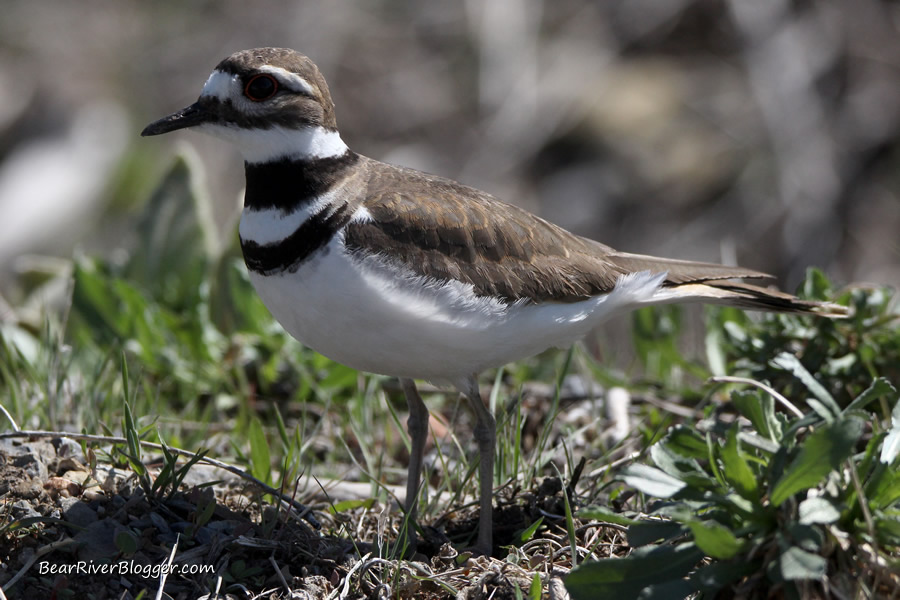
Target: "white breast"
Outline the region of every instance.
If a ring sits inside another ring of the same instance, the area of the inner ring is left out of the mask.
[[[456,282],[444,283],[420,277],[390,264],[387,258],[375,256],[351,257],[345,252],[342,236],[337,235],[324,250],[313,256],[295,272],[263,277],[251,271],[251,280],[271,313],[292,336],[320,353],[356,369],[388,375],[423,379],[451,384],[474,373],[535,354],[553,346],[566,347],[600,323],[620,311],[651,301],[666,274],[638,273],[622,277],[612,293],[575,303],[505,304],[497,300],[475,296],[471,285]]]

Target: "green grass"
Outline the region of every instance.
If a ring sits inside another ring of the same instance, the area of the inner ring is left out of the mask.
[[[811,270],[801,292],[805,297],[837,301],[855,308],[854,316],[844,321],[777,315],[753,316],[732,309],[707,309],[706,361],[684,357],[680,311],[676,308],[637,311],[632,318],[636,363],[627,375],[606,367],[582,349],[549,353],[483,376],[499,426],[495,485],[509,498],[558,472],[569,483],[582,457],[589,461],[585,474],[563,507],[569,547],[566,584],[574,600],[653,593],[654,597],[713,596],[729,588],[756,598],[778,593],[797,599],[829,589],[870,597],[894,583],[900,543],[900,406],[896,389],[900,376],[900,332],[890,290],[857,288],[835,291],[821,273]],[[403,397],[385,378],[362,375],[300,346],[275,324],[250,285],[235,244],[217,239],[204,193],[194,183],[189,159],[179,159],[153,192],[137,224],[134,249],[124,258],[81,257],[24,278],[15,320],[0,325],[0,403],[9,415],[4,426],[124,436],[105,459],[133,470],[148,497],[169,498],[194,463],[168,448],[186,448],[239,465],[258,479],[290,495],[300,477],[339,478],[351,470],[372,482],[372,499],[388,500],[383,483],[403,484],[407,446]],[[455,436],[435,448],[440,476],[427,478],[420,520],[430,522],[475,496],[477,460],[469,453],[469,418],[452,394],[425,393],[430,408]],[[585,424],[560,424],[563,382],[570,375],[628,388],[634,396],[668,401],[684,408],[676,413],[657,401],[636,404],[631,436],[612,446],[592,432],[606,427],[600,415]],[[575,523],[613,523],[626,528],[628,547],[605,560],[582,560],[599,549],[579,547]],[[148,451],[141,442],[162,443],[163,470],[152,478],[144,466]],[[548,525],[536,520],[510,550],[510,562]],[[548,383],[555,392],[535,408],[525,390],[532,381]],[[337,500],[332,509],[338,513],[360,507]],[[606,466],[630,451],[636,457]],[[534,580],[526,597],[538,597]]]

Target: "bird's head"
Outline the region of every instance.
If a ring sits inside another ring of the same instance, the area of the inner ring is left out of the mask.
[[[338,133],[332,100],[325,80],[316,66],[309,58],[290,49],[276,48],[259,48],[235,53],[219,63],[208,78],[197,102],[150,124],[142,131],[141,136],[157,135],[181,129],[191,128],[234,142],[249,163],[266,162],[283,158],[322,158],[341,155],[347,150]]]

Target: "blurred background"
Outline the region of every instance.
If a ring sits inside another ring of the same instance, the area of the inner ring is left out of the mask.
[[[154,2],[131,0],[0,0],[0,296],[14,305],[25,273],[46,256],[70,257],[74,251],[110,255],[127,250],[138,214],[179,146],[175,136],[142,140],[138,134],[146,123],[193,102],[215,63],[239,48],[287,45],[312,57],[331,85],[343,139],[359,153],[457,179],[524,207],[560,225],[623,250],[699,260],[735,262],[778,275],[780,285],[793,290],[808,265],[821,266],[836,282],[900,283],[900,3],[869,0],[506,0],[350,2],[346,0]],[[225,240],[233,240],[243,180],[239,156],[226,144],[187,132],[176,136],[197,150]]]

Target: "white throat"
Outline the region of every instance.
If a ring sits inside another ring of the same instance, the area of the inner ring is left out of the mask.
[[[268,129],[249,129],[211,124],[198,126],[200,131],[225,139],[235,144],[247,163],[263,163],[283,159],[303,160],[336,157],[341,156],[347,152],[348,148],[341,138],[339,132],[330,130],[317,126],[298,129],[275,126]]]

